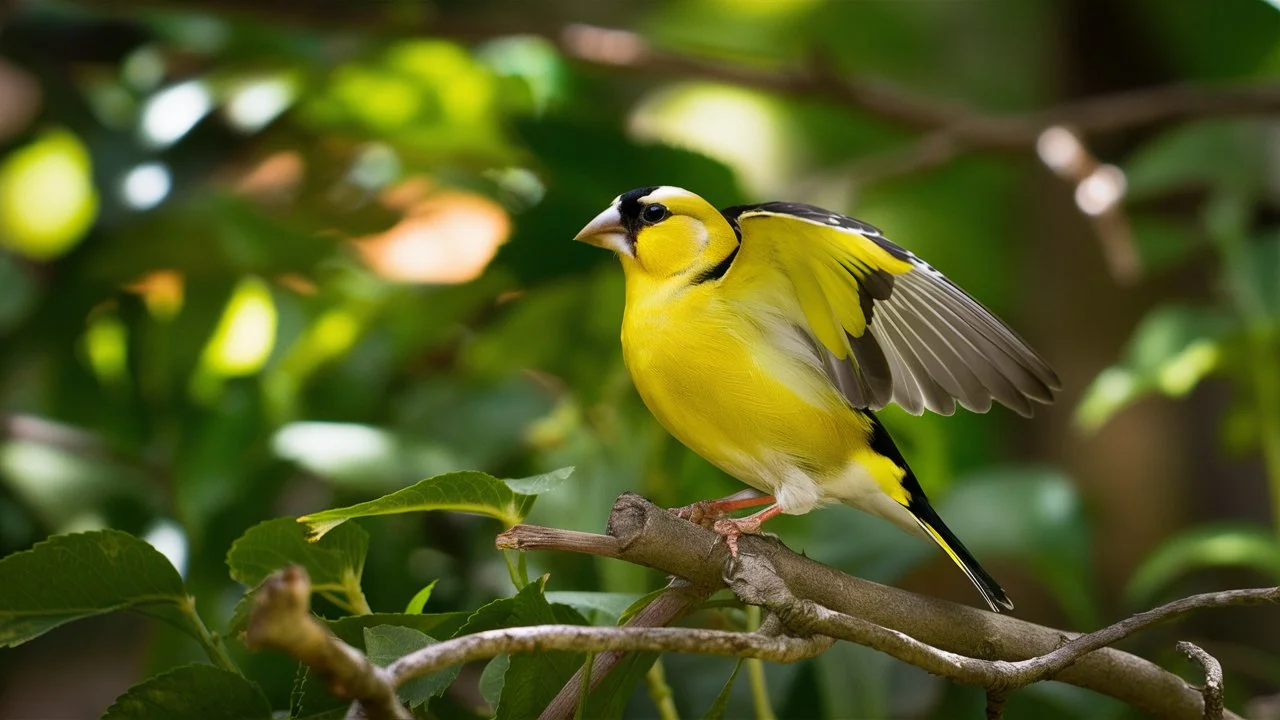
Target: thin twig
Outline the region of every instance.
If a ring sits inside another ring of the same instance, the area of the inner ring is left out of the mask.
[[[394,676],[386,670],[372,663],[363,653],[341,641],[321,622],[310,613],[311,586],[306,571],[299,566],[291,566],[269,576],[259,588],[245,637],[245,645],[252,650],[271,649],[287,653],[307,665],[323,679],[330,692],[337,697],[355,701],[370,720],[411,720],[412,716],[396,697]]]
[[[1050,126],[1065,125],[1085,134],[1109,133],[1185,119],[1280,113],[1280,83],[1259,83],[1218,87],[1176,84],[1112,93],[1029,113],[1001,115],[986,113],[960,101],[933,97],[884,80],[843,76],[824,63],[811,63],[809,67],[774,69],[724,63],[656,50],[637,34],[628,31],[571,24],[554,37],[566,54],[580,61],[650,77],[673,77],[723,82],[754,89],[829,102],[865,112],[910,129],[945,132],[952,146],[943,153],[958,154],[968,149],[1015,151],[1032,149],[1041,133]]]
[[[1203,720],[1222,720],[1224,711],[1223,693],[1224,685],[1222,668],[1217,659],[1196,645],[1186,641],[1177,642],[1176,648],[1197,664],[1203,669],[1206,680],[1201,692],[1204,701]]]
[[[672,578],[665,591],[625,622],[624,627],[660,627],[669,625],[683,617],[707,598],[717,588],[694,585],[681,578]],[[580,669],[565,685],[543,711],[539,720],[561,720],[572,716],[580,698],[584,672]],[[624,652],[605,652],[597,654],[590,671],[591,690],[600,683],[615,669],[625,656]]]
[[[751,633],[689,628],[656,628],[600,627],[572,625],[539,625],[498,629],[467,635],[432,645],[400,658],[387,668],[397,686],[412,679],[455,665],[505,654],[557,651],[588,652],[671,652],[766,659],[774,662],[789,663],[815,656],[826,650],[833,642],[827,637],[806,638],[772,637]]]

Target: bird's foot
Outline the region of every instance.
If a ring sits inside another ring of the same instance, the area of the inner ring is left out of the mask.
[[[732,557],[737,558],[738,554],[738,542],[741,535],[756,533],[760,530],[763,521],[756,515],[743,518],[723,518],[715,521],[712,528],[715,532],[723,537]]]
[[[687,520],[708,529],[713,529],[714,525],[718,519],[724,516],[725,512],[719,509],[714,500],[703,500],[684,506],[669,509],[669,511],[677,517]]]

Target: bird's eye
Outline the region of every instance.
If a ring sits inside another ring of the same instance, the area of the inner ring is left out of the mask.
[[[668,217],[670,213],[664,205],[658,204],[649,204],[641,211],[641,220],[648,224],[655,224],[663,220]]]

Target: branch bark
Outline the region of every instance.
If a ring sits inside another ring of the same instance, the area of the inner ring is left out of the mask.
[[[663,627],[671,624],[687,614],[716,590],[715,586],[697,585],[681,578],[673,578],[663,593],[625,623],[623,627]],[[584,672],[580,669],[561,689],[540,715],[540,720],[566,720],[573,717],[581,696]],[[626,655],[622,651],[598,652],[591,665],[589,691],[598,686]]]
[[[1221,665],[1212,655],[1190,642],[1183,641],[1176,644],[1177,649],[1202,668],[1206,678],[1205,684],[1201,690],[1204,704],[1202,720],[1222,720],[1224,713],[1223,688],[1223,675]]]
[[[395,693],[396,684],[390,672],[372,663],[363,653],[340,640],[310,612],[311,585],[306,570],[297,566],[291,566],[269,576],[259,589],[245,636],[245,646],[252,650],[273,649],[290,655],[307,665],[321,677],[330,691],[337,697],[355,701],[369,720],[412,720],[412,715],[399,701]]]
[[[1185,598],[1086,635],[1077,635],[860,580],[796,554],[771,537],[741,537],[739,559],[730,558],[719,536],[627,492],[616,501],[606,536],[520,525],[499,536],[497,546],[506,549],[562,549],[603,555],[651,567],[682,577],[625,628],[552,625],[498,629],[455,638],[406,655],[383,669],[340,640],[309,612],[310,583],[304,570],[292,566],[273,575],[260,588],[246,636],[247,647],[277,649],[296,657],[320,675],[334,695],[355,700],[347,717],[410,718],[394,690],[405,681],[454,665],[503,654],[562,650],[595,653],[613,658],[593,665],[592,686],[627,652],[687,652],[792,662],[822,653],[837,638],[862,644],[958,682],[987,688],[989,718],[1000,718],[1009,692],[1034,682],[1051,678],[1111,695],[1151,715],[1173,718],[1237,718],[1222,708],[1222,672],[1214,658],[1185,642],[1178,647],[1203,666],[1207,682],[1200,691],[1145,660],[1105,647],[1142,629],[1193,610],[1280,601],[1280,588],[1224,591]],[[767,608],[771,614],[761,631],[748,633],[661,627],[688,612],[718,587],[729,586],[743,602]],[[542,716],[563,717],[571,713],[580,695],[581,678],[574,677]]]
[[[1203,699],[1178,677],[1141,658],[1102,646],[1151,624],[1197,608],[1277,601],[1280,590],[1236,591],[1193,597],[1133,618],[1076,641],[1077,635],[851,577],[792,552],[776,540],[760,536],[743,536],[741,543],[743,562],[766,562],[789,593],[835,614],[811,629],[818,632],[862,633],[858,641],[888,651],[896,647],[906,660],[953,678],[971,671],[973,681],[1020,679],[1037,673],[1115,697],[1145,712],[1162,717],[1199,718]],[[625,494],[616,502],[609,524],[609,536],[598,536],[601,554],[650,567],[703,584],[722,584],[727,551],[714,533],[679,519],[634,494]],[[498,538],[500,548],[557,549],[554,530],[518,526]],[[575,537],[575,547],[582,551],[584,538]],[[1004,668],[1012,663],[1031,660],[1029,664]],[[998,690],[1007,686],[993,682]],[[993,679],[994,668],[1002,669]]]

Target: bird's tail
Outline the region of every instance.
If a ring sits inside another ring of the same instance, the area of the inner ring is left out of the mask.
[[[984,569],[950,529],[945,524],[933,508],[926,502],[913,502],[908,509],[924,532],[937,543],[962,570],[982,595],[993,611],[998,612],[1002,609],[1011,610],[1015,607],[1004,591],[991,575]]]

